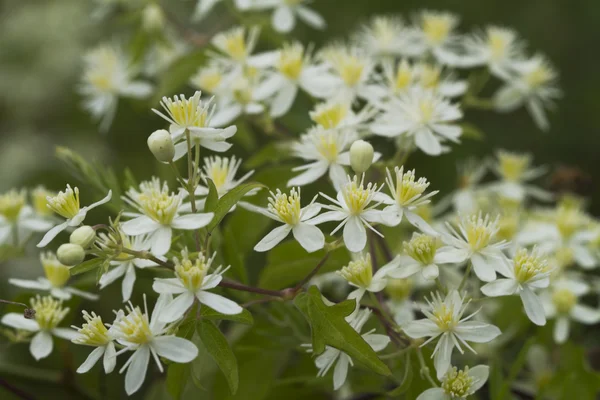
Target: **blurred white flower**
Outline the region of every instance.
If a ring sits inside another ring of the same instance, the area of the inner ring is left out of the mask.
[[[255,9],[267,9],[274,8],[272,19],[272,25],[275,30],[282,33],[288,33],[292,31],[296,24],[296,17],[313,28],[321,30],[326,28],[326,23],[322,16],[304,4],[312,2],[309,0],[246,0],[252,3],[250,8]]]
[[[431,388],[426,390],[417,397],[417,400],[460,400],[465,399],[480,389],[486,382],[489,376],[489,366],[485,365],[479,365],[472,368],[467,367],[463,370],[459,370],[454,366],[441,378],[441,387],[437,388]]]
[[[86,311],[82,311],[83,317],[86,322],[80,328],[73,326],[71,327],[77,330],[76,335],[72,340],[73,343],[81,345],[90,346],[95,348],[77,370],[79,374],[89,372],[94,365],[103,357],[103,365],[105,373],[108,374],[112,372],[116,365],[116,351],[111,330],[106,327],[101,318],[93,312],[91,314]]]
[[[0,245],[6,244],[10,245],[21,246],[28,240],[33,232],[45,232],[54,226],[51,219],[48,214],[48,209],[46,206],[46,200],[44,195],[42,213],[38,213],[37,205],[38,200],[36,194],[40,193],[49,195],[51,193],[39,188],[33,191],[32,198],[35,208],[32,207],[26,203],[27,191],[23,189],[19,191],[14,189],[0,195]]]
[[[515,63],[521,59],[524,46],[519,40],[516,32],[511,29],[495,26],[489,26],[482,32],[478,33],[466,38],[465,42],[465,46],[467,54],[461,61],[461,66],[466,67],[470,67],[486,65],[494,76],[503,79],[509,79],[515,67]]]

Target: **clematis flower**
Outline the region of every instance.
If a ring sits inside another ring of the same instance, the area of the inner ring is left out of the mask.
[[[453,66],[460,64],[461,56],[461,50],[459,44],[460,40],[460,36],[456,33],[456,29],[460,21],[457,15],[447,12],[442,12],[427,10],[423,10],[417,18],[418,29],[417,38],[407,45],[406,51],[414,55],[424,56],[431,53],[436,59],[440,63]]]
[[[515,255],[511,265],[498,264],[503,267],[497,271],[505,277],[486,284],[480,289],[484,294],[492,297],[519,294],[524,306],[525,311],[529,319],[537,325],[545,325],[546,320],[542,303],[538,296],[534,293],[535,289],[540,289],[547,288],[550,283],[550,276],[551,270],[546,259],[535,249],[530,253],[525,249],[518,250]]]
[[[549,201],[553,199],[553,195],[548,192],[529,183],[530,181],[540,177],[548,170],[543,166],[535,168],[531,168],[532,160],[531,154],[521,154],[500,150],[497,153],[497,162],[494,166],[494,170],[501,180],[500,182],[491,184],[490,189],[496,191],[500,196],[508,198],[518,202],[522,202],[529,196],[535,199],[545,201]]]
[[[514,68],[515,63],[522,59],[523,48],[523,44],[519,39],[515,31],[507,28],[495,26],[488,26],[485,30],[465,39],[466,56],[462,58],[460,63],[462,67],[473,67],[483,65],[487,66],[491,74],[502,79],[509,79]]]
[[[330,210],[308,221],[314,224],[318,224],[328,221],[342,221],[332,232],[332,235],[343,227],[343,236],[346,247],[353,252],[361,252],[366,245],[367,237],[365,227],[382,236],[371,224],[380,223],[389,226],[399,225],[399,219],[397,211],[379,210],[375,209],[381,202],[370,205],[377,197],[381,188],[369,183],[364,187],[364,173],[359,183],[357,175],[353,178],[347,177],[347,182],[338,192],[335,200],[322,192],[320,195],[332,202],[332,205],[323,205],[323,208]]]
[[[353,366],[352,358],[345,353],[330,346],[326,346],[326,350],[320,355],[315,358],[315,364],[318,369],[317,377],[324,377],[330,369],[334,366],[333,382],[334,390],[340,389],[346,380],[349,366]],[[386,335],[372,333],[373,331],[365,333],[361,336],[373,350],[378,352],[384,349],[390,343],[390,338]],[[371,315],[371,310],[364,309],[360,311],[352,314],[346,319],[354,330],[359,333]],[[308,345],[309,349],[308,352],[312,352],[312,347]]]
[[[275,9],[271,19],[273,28],[278,32],[284,33],[288,33],[292,31],[296,24],[296,20],[299,19],[306,24],[313,28],[321,30],[325,29],[326,23],[323,17],[311,8],[307,7],[305,4],[310,2],[310,0],[251,0],[251,9]]]
[[[292,188],[289,195],[282,193],[279,189],[269,197],[269,203],[267,209],[245,203],[244,208],[264,215],[276,221],[284,224],[274,229],[263,238],[254,248],[255,251],[262,252],[268,251],[278,244],[292,232],[294,237],[307,252],[314,252],[324,247],[325,239],[323,233],[316,227],[317,223],[310,221],[321,211],[321,204],[315,203],[317,196],[315,196],[309,205],[303,208],[301,206],[301,195],[300,188]]]
[[[82,311],[83,317],[86,322],[79,328],[73,325],[72,328],[77,330],[77,334],[72,340],[74,344],[89,346],[95,348],[77,370],[77,373],[83,374],[87,372],[103,357],[103,367],[106,374],[112,373],[116,365],[116,350],[111,330],[106,327],[101,318],[93,312],[91,314],[86,311]]]
[[[332,99],[339,101],[343,100],[351,104],[358,98],[364,98],[366,93],[368,93],[368,81],[375,65],[364,50],[358,47],[335,44],[321,50],[320,56],[333,73],[333,77],[331,83],[335,88],[332,95]]]
[[[395,16],[379,15],[373,17],[359,29],[354,39],[363,50],[373,58],[384,59],[391,56],[396,57],[401,56],[410,35],[401,18]]]
[[[122,224],[122,229],[125,234],[131,236],[148,235],[148,244],[153,255],[162,256],[170,250],[173,229],[194,230],[201,228],[209,224],[213,217],[214,213],[200,213],[180,215],[183,197],[183,193],[170,193],[166,182],[161,185],[159,178],[154,178],[150,181],[142,182],[139,187],[139,191],[131,187],[123,199],[138,212],[123,213],[125,216],[134,218]]]
[[[35,312],[35,319],[26,319],[22,313],[10,313],[3,316],[0,322],[5,325],[13,328],[35,333],[30,344],[30,352],[34,358],[38,361],[49,356],[53,349],[53,336],[71,341],[75,336],[76,332],[71,329],[58,327],[68,313],[70,309],[62,307],[62,300],[55,299],[50,296],[40,297],[39,295],[30,300],[31,307]]]
[[[417,400],[462,400],[467,398],[480,389],[486,382],[489,376],[489,366],[485,365],[478,365],[470,369],[468,366],[463,370],[458,370],[455,366],[448,370],[441,380],[441,387],[431,388],[426,390],[417,397]]]
[[[348,299],[355,299],[359,303],[366,292],[376,293],[382,291],[386,286],[388,281],[387,277],[392,274],[394,270],[398,269],[398,265],[394,260],[378,269],[373,275],[371,255],[368,253],[359,257],[337,272],[341,276],[352,286],[357,288],[348,295]]]
[[[442,378],[450,368],[452,352],[455,346],[463,353],[461,344],[476,353],[467,342],[486,343],[497,337],[501,332],[496,326],[477,321],[469,321],[477,312],[463,318],[464,313],[469,303],[464,304],[464,300],[456,290],[451,290],[443,300],[439,293],[432,295],[431,300],[427,300],[428,306],[421,309],[427,318],[410,322],[403,327],[404,332],[412,339],[430,337],[421,346],[425,345],[439,337],[432,356],[438,379]]]
[[[50,252],[40,254],[40,260],[44,270],[45,278],[40,277],[36,280],[28,280],[11,278],[8,280],[10,284],[23,288],[44,291],[49,291],[53,297],[63,300],[69,300],[74,295],[90,300],[98,300],[99,296],[95,294],[89,293],[66,285],[71,276],[68,266],[61,264],[54,253]]]
[[[66,221],[51,228],[37,245],[38,249],[44,247],[48,244],[60,233],[69,227],[75,227],[80,225],[84,220],[88,211],[106,203],[112,198],[112,190],[108,194],[104,199],[85,207],[81,208],[79,198],[79,190],[76,186],[73,190],[68,184],[66,190],[60,192],[54,197],[47,197],[47,205],[51,210],[65,218]]]
[[[27,191],[23,189],[20,191],[13,189],[0,195],[0,244],[8,244],[22,246],[29,238],[32,232],[47,232],[53,225],[52,220],[48,218],[45,195],[43,201],[43,215],[38,213],[36,209],[33,208],[26,203]],[[35,189],[32,194],[33,199],[35,204],[36,197],[35,194],[40,192],[41,189]],[[50,194],[50,192],[45,191],[43,192]]]
[[[176,278],[154,278],[153,290],[162,295],[167,294],[176,296],[173,300],[165,305],[159,318],[163,322],[168,323],[180,319],[196,300],[201,303],[223,314],[231,315],[240,313],[244,310],[236,303],[220,295],[207,291],[216,287],[222,281],[222,276],[229,267],[225,268],[218,267],[213,273],[207,274],[215,257],[216,253],[210,258],[206,258],[203,253],[199,253],[196,259],[192,259],[185,248],[181,253],[181,259],[173,258]]]
[[[464,116],[458,106],[451,103],[435,91],[415,87],[399,97],[388,102],[386,108],[380,118],[372,124],[373,133],[386,137],[395,137],[404,136],[411,139],[418,148],[429,155],[436,156],[442,154],[445,150],[443,143],[447,141],[458,143],[463,129],[454,123]]]
[[[160,371],[163,372],[163,366],[159,357],[178,363],[189,363],[198,356],[198,349],[191,341],[169,334],[167,325],[159,320],[165,306],[172,301],[172,296],[168,294],[159,296],[151,316],[149,318],[145,295],[144,299],[144,311],[130,303],[126,311],[118,310],[115,322],[109,327],[117,342],[125,348],[116,353],[117,356],[129,351],[134,351],[132,355],[121,369],[120,374],[127,370],[125,378],[125,389],[127,394],[131,395],[139,390],[144,382],[151,354],[152,355]]]

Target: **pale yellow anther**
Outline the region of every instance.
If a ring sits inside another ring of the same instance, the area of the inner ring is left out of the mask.
[[[459,370],[455,367],[452,367],[445,375],[442,381],[442,387],[446,393],[448,395],[453,399],[461,399],[470,394],[470,390],[475,380],[468,374],[469,368],[467,367],[463,370]]]
[[[513,261],[515,276],[518,282],[525,283],[534,278],[549,271],[548,261],[543,257],[539,253],[536,249],[530,252],[525,249],[519,249],[515,255]]]
[[[76,186],[73,190],[69,184],[64,192],[60,192],[55,196],[46,198],[48,208],[67,219],[71,219],[77,215],[80,210],[79,190]]]
[[[24,189],[20,190],[13,189],[1,195],[0,196],[0,214],[9,221],[13,222],[17,220],[22,209],[25,204],[27,192]]]
[[[348,114],[349,106],[346,102],[329,102],[317,105],[314,110],[310,112],[310,118],[316,123],[327,129],[333,129],[339,126],[340,124]]]
[[[148,317],[139,307],[131,306],[127,308],[128,314],[117,320],[113,326],[119,336],[128,342],[140,345],[145,344],[152,341],[154,337],[151,329],[150,328]]]
[[[520,154],[504,151],[498,151],[497,155],[499,163],[498,164],[498,170],[504,180],[508,181],[517,182],[521,180],[524,174],[529,168],[531,164],[531,156],[527,154]]]
[[[458,22],[457,18],[451,14],[445,13],[424,12],[422,18],[422,29],[425,36],[430,43],[434,45],[438,45],[444,42],[452,32]]]
[[[70,274],[69,267],[59,262],[55,254],[49,252],[40,254],[40,260],[42,264],[46,277],[53,287],[59,288],[64,286],[70,278]]]
[[[49,216],[52,214],[52,210],[47,206],[47,197],[53,197],[57,194],[48,190],[41,186],[37,186],[31,193],[32,206],[37,214],[43,216]]]
[[[174,259],[175,267],[175,273],[184,286],[190,290],[195,291],[201,288],[211,264],[212,258],[206,258],[203,253],[199,253],[195,259],[191,259],[187,250],[183,250],[181,259],[176,258]]]
[[[437,241],[434,237],[424,234],[414,233],[410,241],[403,243],[403,247],[407,255],[425,265],[432,264],[437,250]]]
[[[552,301],[556,309],[559,314],[568,314],[577,302],[577,298],[575,294],[568,289],[562,288],[554,291],[552,295]]]
[[[377,191],[377,186],[369,182],[365,188],[363,181],[358,182],[358,177],[354,176],[353,180],[350,180],[340,189],[345,202],[351,215],[358,215],[362,213],[368,205]]]
[[[182,200],[180,195],[176,195],[173,193],[169,193],[169,189],[166,182],[161,186],[160,181],[156,178],[151,181],[142,182],[140,185],[140,192],[134,198],[137,202],[145,215],[151,218],[155,221],[163,225],[170,225],[176,215]]]
[[[373,276],[371,260],[370,254],[367,253],[366,255],[362,256],[356,260],[351,262],[346,266],[341,269],[338,273],[340,275],[350,283],[362,288],[367,288],[371,284]]]
[[[215,92],[223,80],[223,74],[218,68],[213,66],[209,66],[199,70],[198,73],[191,78],[190,82],[193,86],[210,93],[215,93]]]
[[[50,296],[42,297],[38,295],[30,300],[30,304],[35,311],[35,319],[41,330],[52,330],[58,326],[69,312],[69,308],[62,308],[62,300],[57,300]]]
[[[304,62],[304,49],[301,43],[296,42],[292,44],[284,46],[280,53],[277,65],[279,72],[289,79],[294,81],[299,78],[303,68]]]
[[[404,172],[403,168],[396,167],[395,170],[396,182],[394,195],[396,202],[400,205],[406,205],[420,197],[429,186],[430,184],[427,179],[422,177],[416,180],[415,174],[415,170],[412,170]]]
[[[466,236],[467,241],[473,251],[477,251],[487,247],[495,236],[498,230],[498,222],[499,218],[492,219],[487,213],[483,218],[480,212],[479,214],[475,214],[463,219],[461,224]]]
[[[278,188],[275,193],[271,192],[271,195],[268,200],[269,201],[268,208],[272,213],[276,215],[284,222],[289,225],[295,225],[300,222],[301,212],[301,202],[300,189],[292,188],[289,195],[282,193]]]
[[[112,340],[108,330],[104,324],[100,316],[99,316],[93,312],[91,314],[86,311],[83,311],[83,317],[86,321],[81,328],[74,327],[72,328],[78,329],[79,336],[72,340],[73,342],[82,345],[94,346],[98,347],[106,345]]]

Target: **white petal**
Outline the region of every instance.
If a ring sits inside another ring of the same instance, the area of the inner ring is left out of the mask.
[[[292,228],[292,232],[294,237],[306,251],[310,253],[318,250],[324,248],[325,239],[323,234],[320,229],[313,225],[301,222]]]
[[[292,230],[292,226],[286,224],[275,228],[264,237],[254,248],[255,251],[260,252],[264,252],[270,250],[278,244],[284,239],[288,236],[289,232]]]
[[[335,189],[338,190],[346,183],[346,179],[347,175],[345,169],[341,165],[337,164],[331,164],[329,167],[329,177]]]
[[[518,282],[513,279],[498,279],[494,281],[489,283],[480,288],[482,292],[487,296],[491,297],[504,296],[511,295],[515,293],[518,287]]]
[[[303,208],[301,212],[301,221],[304,221],[303,222],[315,217],[319,213],[321,209],[321,205],[317,203],[313,203]]]
[[[390,337],[386,335],[380,334],[367,334],[363,335],[363,339],[370,345],[373,350],[377,352],[383,350],[390,342]]]
[[[454,346],[454,344],[448,334],[444,334],[440,339],[440,341],[438,344],[438,350],[434,357],[434,366],[436,370],[438,381],[445,375],[451,364],[451,357]]]
[[[8,313],[2,317],[0,322],[5,325],[17,329],[21,329],[26,330],[31,332],[35,332],[40,330],[39,324],[34,320],[26,319],[22,313]]]
[[[520,291],[520,296],[526,313],[529,319],[535,324],[539,326],[542,326],[546,324],[546,320],[544,310],[540,300],[532,290],[525,286],[521,292]]]
[[[152,345],[153,349],[162,357],[178,363],[187,363],[195,359],[198,354],[198,349],[191,341],[175,336],[162,336],[154,339]]]
[[[37,245],[38,248],[42,248],[46,246],[48,244],[60,233],[65,230],[68,226],[70,221],[68,220],[63,223],[55,226],[46,233],[42,239]]]
[[[131,264],[129,264],[124,278],[122,282],[122,290],[123,302],[127,302],[130,299],[136,279],[135,267]]]
[[[223,296],[208,292],[202,291],[196,295],[197,299],[202,303],[215,310],[223,314],[230,315],[240,314],[243,310],[238,304],[228,299]]]
[[[261,83],[257,87],[254,92],[255,99],[262,101],[270,97],[278,91],[287,81],[280,74],[274,73],[267,78]],[[269,67],[267,66],[262,68]]]
[[[336,221],[340,221],[346,218],[346,214],[340,211],[328,211],[304,222],[308,223],[312,225],[317,225],[325,222]]]
[[[106,374],[111,373],[114,369],[116,365],[116,351],[114,343],[111,341],[106,345],[105,350],[103,362],[104,370]]]
[[[498,327],[483,322],[475,321],[460,322],[455,329],[455,334],[464,340],[479,343],[486,343],[492,340],[501,334],[501,332]]]
[[[173,294],[180,294],[188,290],[182,285],[181,281],[177,278],[166,278],[168,279],[160,278],[155,278],[152,288],[154,291],[160,294],[166,293]]]
[[[473,266],[473,270],[479,279],[485,282],[490,282],[496,279],[496,273],[494,269],[486,259],[481,255],[476,253],[472,255],[471,260]]]
[[[442,154],[442,148],[440,143],[431,130],[427,128],[423,128],[415,134],[415,142],[418,148],[422,150],[425,153],[432,156],[436,156]]]
[[[443,388],[431,388],[426,390],[417,397],[417,400],[448,400],[449,398],[446,394]]]
[[[423,320],[412,321],[406,325],[403,329],[406,334],[413,339],[427,337],[435,336],[441,333],[439,327],[432,321],[428,319],[421,319]]]
[[[355,252],[359,252],[363,250],[366,245],[367,239],[366,231],[364,226],[362,222],[359,218],[355,216],[351,216],[347,221],[344,227],[343,234],[344,242],[349,251]]]
[[[110,201],[112,197],[112,192],[110,189],[106,197],[86,207],[83,207],[81,211],[80,209],[80,214],[84,211],[86,212]]]
[[[296,11],[300,19],[301,19],[307,24],[311,26],[316,29],[324,29],[326,25],[324,18],[320,15],[311,9],[307,7],[301,5],[296,8]]]
[[[413,275],[421,270],[421,264],[414,262],[402,265],[398,268],[388,273],[390,277],[398,279],[404,279],[409,277]]]
[[[426,266],[422,269],[422,276],[427,280],[435,280],[439,275],[439,269],[437,265],[435,264],[431,264]]]
[[[288,82],[283,86],[273,100],[271,104],[270,113],[272,117],[277,118],[282,116],[288,112],[291,108],[297,95],[298,87],[294,82]]]
[[[489,375],[489,366],[485,365],[477,365],[469,370],[468,375],[476,379],[473,385],[470,390],[474,392],[480,389],[485,384],[488,379]]]
[[[401,216],[398,212],[397,207],[386,207],[386,210],[368,210],[362,213],[361,217],[367,221],[373,223],[380,223],[387,226],[397,226],[401,221]]]
[[[409,222],[409,223],[425,233],[434,236],[439,236],[439,233],[434,229],[421,217],[415,213],[409,210],[405,210],[404,214]]]
[[[555,342],[559,343],[563,343],[567,340],[569,333],[569,323],[570,323],[568,318],[564,316],[559,316],[556,320],[553,334]]]
[[[47,281],[28,280],[18,279],[11,278],[7,281],[11,284],[15,286],[28,289],[43,290],[51,290],[51,284]]]
[[[164,309],[173,299],[172,294],[168,293],[160,294],[156,302],[150,318],[150,328],[152,332],[161,332],[165,324],[160,320],[160,316],[161,316]]]
[[[50,333],[46,331],[39,331],[32,339],[30,345],[30,351],[33,357],[37,360],[47,357],[52,351],[53,347],[53,341],[52,337]]]
[[[120,264],[106,273],[102,275],[99,281],[99,285],[100,289],[103,289],[124,275],[129,264],[128,261]]]
[[[346,380],[347,376],[350,359],[345,353],[340,353],[340,356],[338,360],[334,369],[334,374],[333,378],[334,390],[337,390],[342,387]]]
[[[146,216],[141,216],[125,222],[121,225],[123,231],[126,235],[135,236],[145,234],[156,231],[160,226],[157,222]]]
[[[190,214],[178,217],[174,219],[171,225],[175,229],[190,230],[194,230],[199,229],[208,225],[214,217],[214,213],[200,213],[196,214]]]
[[[303,186],[308,184],[314,182],[325,174],[328,170],[329,164],[325,161],[320,161],[312,164],[311,163],[311,167],[299,175],[296,176],[288,181],[287,184],[288,187],[297,186]]]
[[[570,313],[571,317],[575,320],[581,323],[588,324],[597,324],[600,320],[600,311],[597,310],[584,305],[576,304],[572,309]]]
[[[192,305],[194,303],[195,297],[193,293],[186,291],[173,299],[170,303],[163,308],[159,318],[163,323],[169,323],[177,320],[181,318],[185,313]]]
[[[125,389],[127,394],[131,395],[140,389],[143,384],[148,366],[150,355],[150,349],[147,345],[143,345],[137,349],[131,357],[131,362],[128,367],[125,379]]]
[[[151,253],[156,256],[161,256],[165,254],[170,250],[171,244],[172,235],[172,231],[171,227],[161,226],[151,237],[152,242]]]
[[[54,328],[51,332],[54,336],[67,340],[71,341],[80,335],[78,333],[76,330],[69,328]]]
[[[91,370],[91,369],[105,353],[105,347],[101,346],[96,348],[90,353],[86,359],[77,370],[76,372],[80,374],[86,373]]]
[[[458,263],[462,263],[468,256],[467,252],[463,249],[459,249],[448,246],[443,247],[438,249],[435,254],[434,261],[437,264]]]

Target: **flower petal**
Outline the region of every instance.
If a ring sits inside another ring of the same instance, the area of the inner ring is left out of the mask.
[[[448,398],[443,388],[431,388],[426,390],[417,397],[417,400],[447,400]]]
[[[160,356],[172,361],[179,363],[188,363],[195,359],[198,355],[198,349],[191,341],[175,336],[161,336],[155,338],[152,343],[152,347]]]
[[[390,338],[388,335],[378,334],[363,334],[363,339],[370,345],[373,350],[377,352],[383,350],[390,342]]]
[[[69,328],[55,328],[51,331],[53,335],[62,339],[68,340],[70,341],[74,339],[79,336],[78,332],[76,330]]]
[[[46,246],[48,244],[60,233],[65,230],[68,226],[70,221],[68,220],[63,223],[55,226],[48,231],[37,245],[38,248],[42,248]]]
[[[264,252],[270,250],[278,244],[284,239],[288,236],[289,232],[292,230],[292,226],[285,224],[274,229],[265,236],[254,248],[255,251],[260,252]]]
[[[513,279],[499,279],[488,283],[481,288],[482,293],[483,293],[487,296],[491,297],[504,296],[511,295],[515,293],[518,287],[518,282]]]
[[[302,173],[294,177],[287,182],[287,187],[298,186],[303,186],[314,182],[321,177],[327,173],[329,165],[326,161],[319,161],[314,163]]]
[[[364,226],[360,218],[355,216],[351,216],[347,221],[344,227],[343,234],[344,242],[349,251],[355,252],[359,252],[363,250],[366,245],[367,239],[366,231]]]
[[[35,332],[40,330],[39,324],[34,320],[26,319],[22,313],[8,313],[2,317],[0,322],[5,325],[17,329],[21,329],[26,330],[31,332]]]
[[[294,237],[306,251],[310,253],[318,250],[324,248],[325,238],[323,234],[320,229],[313,225],[306,223],[301,222],[292,228],[292,232]]]
[[[189,291],[186,291],[175,298],[163,308],[159,317],[161,322],[168,323],[175,321],[181,318],[194,302],[195,298],[194,294]]]
[[[194,230],[199,229],[208,225],[214,217],[214,213],[200,213],[196,214],[190,214],[177,217],[172,222],[171,226],[175,229],[190,230]]]
[[[526,285],[520,293],[520,296],[526,313],[529,319],[535,324],[539,326],[542,326],[546,324],[546,320],[544,310],[541,302],[537,295],[528,287]]]
[[[472,255],[471,260],[475,274],[479,279],[485,282],[490,282],[496,279],[496,274],[495,270],[489,262],[481,254],[476,253]]]
[[[561,316],[556,319],[554,328],[553,335],[555,342],[559,343],[563,343],[567,340],[569,333],[569,326],[570,322],[568,318],[564,316]]]
[[[180,294],[188,290],[182,285],[181,281],[177,278],[155,278],[152,288],[154,291],[160,294],[166,293],[175,294]]]
[[[489,375],[489,366],[485,365],[477,365],[469,370],[468,374],[475,379],[471,387],[470,392],[474,392],[480,389],[485,384],[488,379]]]
[[[32,339],[30,345],[30,351],[33,357],[37,360],[45,358],[52,352],[53,348],[53,341],[52,337],[50,333],[46,331],[39,331]]]
[[[415,135],[415,142],[418,148],[422,150],[425,153],[432,156],[436,156],[442,154],[442,147],[439,140],[435,136],[429,128],[423,128],[418,131]]]
[[[488,324],[484,322],[476,321],[468,321],[464,322],[460,322],[456,327],[454,331],[457,336],[466,341],[469,341],[477,343],[486,343],[492,340],[501,334],[500,329],[494,325]]]
[[[105,347],[101,346],[94,349],[88,356],[84,362],[79,367],[76,372],[80,374],[86,373],[90,371],[91,369],[105,353]]]
[[[288,33],[294,28],[295,24],[295,17],[290,7],[284,4],[284,5],[278,7],[273,14],[272,19],[272,24],[274,28],[277,32],[284,33]]]
[[[128,367],[125,379],[125,389],[127,394],[131,395],[139,390],[143,384],[148,366],[150,355],[150,349],[148,345],[143,345],[137,349],[131,357],[129,366]]]
[[[197,299],[203,304],[223,314],[230,315],[240,314],[243,310],[238,304],[220,295],[204,291],[199,291],[201,292],[196,294]]]
[[[156,231],[161,226],[157,222],[146,216],[143,215],[128,221],[124,222],[121,226],[123,231],[126,235],[135,236],[150,233]]]
[[[575,320],[581,323],[588,324],[594,324],[600,322],[600,311],[580,304],[575,304],[570,313],[571,317]]]
[[[412,321],[406,325],[403,329],[406,334],[413,339],[427,337],[432,337],[440,334],[441,332],[438,326],[432,321],[428,319],[422,319],[420,320]]]
[[[133,264],[129,264],[124,278],[122,282],[122,290],[123,302],[127,302],[130,299],[136,279],[136,275],[135,268]]]
[[[454,346],[454,344],[449,336],[451,334],[443,334],[438,344],[438,349],[434,357],[434,366],[436,370],[438,381],[442,378],[450,367],[451,363],[451,357]]]
[[[171,227],[165,226],[161,226],[152,236],[151,241],[152,239],[151,253],[156,256],[161,256],[165,254],[170,250],[172,237],[172,231]]]
[[[116,351],[114,343],[111,341],[106,345],[105,350],[103,362],[104,370],[106,374],[111,373],[114,369],[116,365]]]
[[[339,359],[337,361],[336,365],[334,369],[333,382],[334,386],[334,390],[337,390],[342,387],[346,380],[347,376],[350,359],[349,356],[344,353],[340,353]]]

